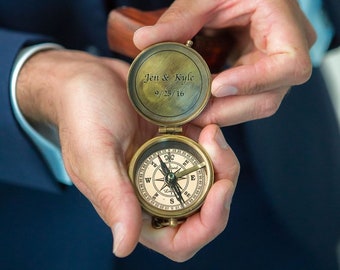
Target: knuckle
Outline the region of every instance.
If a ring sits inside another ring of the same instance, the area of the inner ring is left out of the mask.
[[[114,195],[111,189],[107,188],[103,188],[103,189],[98,191],[95,197],[97,203],[96,204],[102,209],[106,212],[105,210],[109,209],[110,208],[112,204],[114,199]]]
[[[307,81],[311,76],[312,72],[312,68],[311,59],[308,57],[301,57],[301,58],[297,60],[293,66],[295,67],[294,70],[294,75],[293,75],[296,81],[294,82],[297,84],[301,84]]]
[[[175,252],[170,255],[167,257],[174,261],[178,263],[182,263],[188,260],[194,256],[195,254],[195,252],[190,252],[192,253],[186,252],[187,253],[183,252],[185,253],[179,252]]]
[[[240,162],[236,156],[235,157],[234,162],[229,168],[232,179],[236,179],[236,183],[239,176],[241,168]],[[224,230],[224,229],[225,228],[221,229]]]
[[[265,90],[266,85],[262,83],[258,82],[254,81],[256,82],[249,82],[249,85],[246,86],[244,92],[247,95],[253,95],[259,93],[263,91],[264,88]]]
[[[165,249],[163,254],[167,257],[173,261],[180,263],[182,263],[188,260],[194,256],[197,252],[200,249],[193,249],[194,245],[195,246],[191,240],[192,239],[182,239],[180,245],[178,245],[174,242]]]
[[[107,188],[103,188],[95,193],[96,194],[93,194],[94,199],[92,201],[97,211],[106,224],[110,227],[112,227],[115,222],[115,211],[114,211],[117,207],[114,194],[111,189]]]
[[[257,103],[254,108],[254,116],[253,114],[254,119],[257,119],[269,117],[275,114],[279,108],[282,100],[281,96],[280,95],[279,97],[277,93],[274,94],[268,93],[265,97],[258,102]]]
[[[97,207],[100,211],[103,216],[103,219],[107,222],[109,226],[113,225],[113,221],[110,221],[110,213],[112,213],[111,209],[114,209],[114,204],[115,206],[114,199],[114,195],[111,189],[105,188],[101,189],[103,190],[98,191],[96,195],[95,196],[95,201],[93,202]]]

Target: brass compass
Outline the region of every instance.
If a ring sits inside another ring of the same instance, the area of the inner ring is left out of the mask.
[[[143,144],[134,155],[129,165],[129,175],[143,209],[153,217],[153,226],[159,228],[166,226],[175,226],[200,209],[214,180],[213,166],[209,157],[202,147],[194,141],[180,134],[182,130],[182,125],[190,121],[199,115],[206,105],[210,97],[211,74],[205,61],[196,51],[191,48],[192,42],[188,41],[186,45],[172,42],[159,43],[148,48],[140,53],[135,59],[131,65],[128,78],[128,95],[137,112],[149,121],[159,126],[159,135]]]

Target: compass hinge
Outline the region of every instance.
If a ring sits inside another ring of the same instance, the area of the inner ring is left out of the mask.
[[[182,127],[168,127],[163,126],[159,127],[159,133],[162,134],[175,134],[182,133]]]

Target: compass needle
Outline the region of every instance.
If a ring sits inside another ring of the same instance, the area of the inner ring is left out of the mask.
[[[190,168],[184,170],[180,172],[176,173],[175,174],[177,178],[182,178],[182,177],[191,173],[195,171],[204,167],[205,167],[205,163],[203,162],[201,163],[196,165]]]
[[[165,176],[166,175],[170,173],[170,172],[169,168],[167,166],[163,161],[159,155],[158,156],[159,161],[161,165],[161,168],[163,169],[161,169]]]

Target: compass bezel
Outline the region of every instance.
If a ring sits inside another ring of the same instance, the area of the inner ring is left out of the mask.
[[[214,181],[213,165],[206,151],[196,142],[184,136],[167,134],[165,135],[158,136],[148,141],[140,147],[133,157],[129,167],[129,175],[134,187],[142,208],[152,215],[158,217],[170,219],[172,218],[179,219],[188,217],[200,209]],[[204,180],[200,194],[191,204],[177,210],[169,210],[161,209],[155,206],[142,195],[138,187],[138,178],[137,174],[140,167],[146,158],[160,150],[169,148],[170,147],[176,147],[189,153],[199,161],[205,163],[205,167],[199,170],[204,170],[205,174]]]

